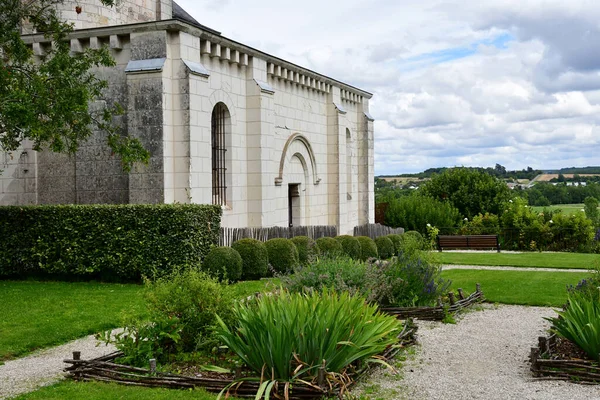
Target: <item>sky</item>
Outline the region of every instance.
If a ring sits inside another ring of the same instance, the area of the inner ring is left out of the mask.
[[[179,4],[201,23],[221,32],[224,36],[373,93],[369,112],[375,119],[375,175],[386,175],[418,172],[433,167],[471,166],[492,167],[498,163],[509,169],[551,169],[574,166],[600,165],[600,27],[600,2],[593,0],[447,0],[350,0],[338,1],[316,0],[178,0]]]

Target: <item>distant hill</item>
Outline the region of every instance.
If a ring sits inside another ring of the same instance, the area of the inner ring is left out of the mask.
[[[580,174],[578,175],[585,174],[600,174],[600,166],[588,166],[586,167],[572,167],[562,168],[558,170],[544,170],[544,174]]]
[[[515,171],[508,170],[503,166],[497,163],[494,168],[490,167],[485,168],[481,167],[462,167],[468,169],[481,171],[500,178],[507,179],[511,178],[514,179],[524,179],[531,180],[544,172],[540,170],[535,170],[530,167],[522,170],[513,170]],[[381,175],[376,178],[381,178],[387,181],[393,180],[395,178],[403,178],[424,179],[431,178],[432,175],[441,173],[446,170],[452,168],[442,167],[437,168],[430,168],[420,173],[392,175]],[[600,170],[600,166],[596,168]],[[592,168],[591,166],[586,168]]]

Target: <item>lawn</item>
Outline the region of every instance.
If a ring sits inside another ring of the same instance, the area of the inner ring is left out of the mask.
[[[570,215],[580,212],[584,209],[584,204],[558,204],[556,205],[552,205],[544,207],[536,206],[532,207],[533,210],[539,213],[545,211],[543,210],[547,210],[554,211],[561,210],[563,214]]]
[[[575,285],[590,274],[583,273],[544,271],[535,272],[531,271],[459,270],[448,270],[441,273],[443,277],[452,280],[452,289],[462,288],[468,293],[474,291],[476,283],[480,283],[484,294],[488,301],[509,304],[561,307],[566,301],[566,285]]]
[[[59,344],[91,334],[118,327],[124,313],[138,315],[143,314],[142,286],[130,284],[78,283],[24,281],[0,281],[0,303],[2,307],[3,315],[0,319],[0,361],[20,356],[36,349]],[[263,281],[248,281],[229,286],[232,296],[238,298],[274,287],[277,282]]]
[[[216,396],[201,389],[193,390],[180,390],[157,388],[132,387],[114,384],[110,384],[94,382],[76,382],[68,380],[51,386],[42,388],[34,392],[22,395],[16,398],[19,400],[50,400],[54,399],[59,400],[77,400],[81,399],[92,400],[115,400],[119,399],[138,400],[184,400],[188,399],[203,400],[214,400]]]
[[[469,265],[498,266],[529,267],[569,269],[590,269],[600,265],[600,255],[595,254],[573,253],[541,253],[537,252],[519,253],[486,253],[442,252],[440,253],[435,253],[438,261],[442,264]]]

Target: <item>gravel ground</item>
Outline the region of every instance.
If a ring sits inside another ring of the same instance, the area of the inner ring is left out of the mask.
[[[93,335],[67,343],[64,345],[41,351],[26,357],[6,362],[4,365],[0,365],[0,400],[35,390],[42,386],[50,385],[64,378],[63,370],[67,365],[63,363],[63,359],[72,357],[72,351],[81,351],[82,358],[88,359],[101,356],[115,351],[114,346],[107,346],[103,344],[97,347],[97,341]]]
[[[559,272],[563,272],[584,273],[591,272],[587,269],[568,269],[548,268],[526,267],[495,266],[459,265],[443,265],[442,270],[460,269],[479,270],[497,270],[520,271],[540,271]]]
[[[474,311],[466,313],[456,325],[433,322],[419,321],[418,345],[415,356],[410,356],[403,366],[399,377],[384,370],[379,371],[370,379],[359,386],[359,392],[370,393],[372,397],[419,400],[447,399],[460,400],[465,399],[505,400],[509,399],[528,400],[585,400],[600,399],[600,387],[581,385],[564,381],[534,381],[529,370],[528,356],[531,348],[537,344],[537,337],[543,335],[549,324],[541,318],[556,315],[551,308],[515,306],[500,306],[484,305],[485,311]]]

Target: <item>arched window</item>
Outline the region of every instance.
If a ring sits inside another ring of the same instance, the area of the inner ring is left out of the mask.
[[[227,148],[230,119],[229,111],[223,103],[218,103],[214,108],[212,113],[211,122],[212,161],[212,204],[227,206]]]

